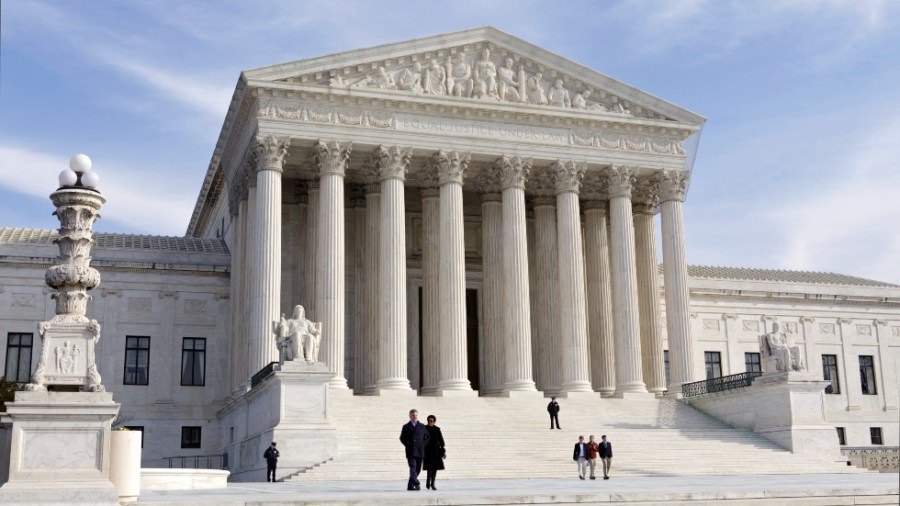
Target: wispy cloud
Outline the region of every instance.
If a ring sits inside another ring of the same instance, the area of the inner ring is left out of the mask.
[[[124,230],[167,235],[175,235],[186,227],[194,201],[194,189],[172,184],[167,178],[159,176],[159,171],[151,169],[125,165],[114,161],[98,166],[95,162],[95,169],[101,178],[99,189],[108,200],[102,212],[105,222],[111,221],[121,224]],[[0,167],[6,168],[0,186],[22,194],[45,197],[58,187],[58,173],[68,168],[68,158],[55,154],[0,144]],[[10,169],[16,167],[28,167],[27,171]]]

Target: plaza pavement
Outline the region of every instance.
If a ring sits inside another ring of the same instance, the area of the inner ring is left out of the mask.
[[[578,480],[574,465],[572,479],[466,480],[437,481],[438,491],[425,490],[410,492],[405,490],[405,478],[401,476],[395,481],[255,483],[231,483],[226,489],[189,491],[146,491],[141,494],[137,505],[171,506],[204,505],[231,506],[273,506],[277,505],[310,506],[376,505],[381,506],[434,505],[573,504],[594,504],[617,503],[633,506],[656,504],[726,505],[837,505],[900,504],[900,474],[868,473],[841,475],[787,475],[614,477],[609,480]],[[497,465],[516,465],[511,460]]]

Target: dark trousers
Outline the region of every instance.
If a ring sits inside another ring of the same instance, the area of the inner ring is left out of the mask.
[[[433,486],[436,478],[437,470],[435,469],[430,469],[426,471],[426,483],[429,484]]]
[[[267,482],[275,482],[276,480],[275,476],[276,472],[277,462],[269,461],[267,464]]]
[[[423,459],[420,456],[419,458],[413,457],[409,457],[407,458],[409,469],[409,478],[407,487],[409,491],[420,485],[418,478],[422,468]]]
[[[556,426],[555,428],[560,430],[558,418],[558,414],[550,414],[550,428],[553,429],[554,427],[554,421]]]

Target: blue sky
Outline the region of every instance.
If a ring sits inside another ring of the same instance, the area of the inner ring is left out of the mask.
[[[5,0],[0,10],[0,226],[57,227],[48,197],[72,153],[85,152],[92,157],[108,202],[97,230],[170,235],[183,235],[240,70],[485,25],[493,26],[707,117],[685,212],[688,262],[698,264],[832,271],[900,283],[900,2],[855,0],[539,1],[402,2],[398,1],[203,1]]]

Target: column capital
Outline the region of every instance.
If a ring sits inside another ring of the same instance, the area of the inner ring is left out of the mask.
[[[586,163],[569,160],[567,161],[558,160],[552,164],[550,170],[551,176],[554,183],[557,194],[571,192],[578,193],[586,168]]]
[[[315,150],[315,160],[317,173],[320,178],[329,175],[336,175],[343,178],[352,149],[352,142],[342,143],[335,140],[327,141],[320,140],[316,143]]]
[[[523,159],[517,155],[511,156],[504,155],[495,161],[494,167],[498,169],[500,173],[500,181],[502,189],[513,188],[519,188],[524,190],[526,181],[528,178],[532,165],[532,159]]]
[[[608,213],[608,201],[600,200],[587,200],[581,202],[581,208],[585,211],[594,210],[601,211],[604,216]]]
[[[636,180],[637,167],[631,166],[617,166],[611,167],[608,173],[609,182],[609,186],[608,190],[610,198],[631,198],[631,194]]]
[[[267,136],[257,136],[255,149],[256,161],[256,171],[271,170],[281,173],[283,170],[283,163],[287,156],[288,148],[290,144],[290,137],[277,137],[272,134]]]
[[[659,197],[662,202],[675,200],[684,202],[690,175],[689,171],[677,170],[669,170],[667,169],[660,172],[656,179],[659,187]]]
[[[371,153],[371,163],[380,181],[392,179],[396,179],[401,181],[405,180],[413,150],[411,147],[404,148],[397,146],[388,146],[380,145]]]
[[[557,202],[555,197],[547,196],[537,196],[532,198],[532,208],[543,207],[555,207]]]
[[[641,180],[634,185],[632,191],[632,207],[635,214],[653,215],[657,212],[659,204],[659,188],[655,181],[651,180]]]
[[[452,151],[438,150],[432,157],[430,161],[431,170],[436,172],[439,184],[442,186],[449,183],[462,184],[470,161],[470,154],[456,151]]]
[[[485,192],[481,194],[481,199],[482,203],[498,202],[498,203],[502,201],[502,194],[494,192]]]

